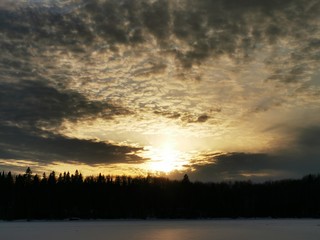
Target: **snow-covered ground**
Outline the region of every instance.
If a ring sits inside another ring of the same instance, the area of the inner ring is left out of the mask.
[[[320,240],[320,220],[202,220],[178,221],[174,220],[170,221],[155,220],[147,221],[120,220],[116,221],[98,221],[44,222],[0,222],[0,240],[59,240],[63,239],[74,240],[156,240],[231,240],[315,240]]]

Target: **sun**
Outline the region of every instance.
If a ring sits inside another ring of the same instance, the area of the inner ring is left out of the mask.
[[[184,153],[176,149],[175,150],[174,144],[170,144],[168,143],[160,147],[153,147],[151,146],[147,147],[144,156],[145,157],[149,158],[150,160],[146,162],[146,166],[145,167],[147,171],[154,173],[163,173],[167,174],[173,171],[178,170],[183,170],[185,165],[188,161],[185,158]]]
[[[179,159],[179,155],[178,151],[176,151],[170,148],[163,148],[165,149],[160,149],[160,150],[157,155],[154,156],[154,160],[152,162],[151,161],[149,166],[150,170],[154,171],[158,171],[166,173],[173,171],[177,166],[176,165],[177,161],[175,160]]]

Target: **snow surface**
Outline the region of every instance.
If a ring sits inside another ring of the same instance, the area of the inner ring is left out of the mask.
[[[0,239],[3,240],[62,240],[66,239],[71,240],[155,240],[232,240],[316,240],[320,240],[320,220],[267,220],[262,220],[179,220],[170,220],[166,221],[158,220],[148,220],[144,221],[136,220],[98,221],[78,221],[42,222],[38,221],[26,222],[22,221],[6,222],[0,222]]]

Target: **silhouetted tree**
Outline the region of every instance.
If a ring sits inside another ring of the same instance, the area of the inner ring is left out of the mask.
[[[145,218],[149,217],[166,218],[201,218],[226,217],[320,217],[320,175],[309,175],[299,180],[288,180],[260,183],[254,183],[247,181],[213,183],[191,182],[186,174],[181,181],[158,177],[148,176],[144,177],[116,176],[105,175],[89,176],[84,179],[78,170],[71,177],[69,172],[60,174],[57,178],[55,172],[51,172],[48,179],[44,173],[42,179],[37,174],[33,176],[30,168],[24,174],[12,176],[11,172],[0,172],[0,219],[52,219],[77,218]]]
[[[56,172],[52,171],[49,176],[48,180],[48,184],[54,186],[55,185],[57,180],[55,174],[55,173]]]
[[[47,180],[46,173],[43,173],[41,181],[42,184],[47,184],[48,178]]]
[[[33,178],[31,169],[29,166],[26,170],[26,171],[24,175],[26,185],[27,184],[31,184],[32,178]]]
[[[183,177],[182,182],[185,183],[190,183],[190,182],[189,178],[187,174],[186,173]]]

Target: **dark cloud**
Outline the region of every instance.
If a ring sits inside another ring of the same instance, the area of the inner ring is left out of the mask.
[[[161,115],[168,118],[173,119],[179,119],[181,116],[181,114],[177,112],[164,111],[160,111],[156,110],[158,111],[154,111],[154,114]]]
[[[96,0],[90,1],[84,1],[78,0],[69,5],[61,4],[52,4],[46,7],[41,4],[25,5],[15,11],[11,9],[1,9],[1,21],[0,29],[9,39],[18,39],[23,36],[25,40],[45,46],[56,45],[67,47],[68,51],[79,52],[86,52],[87,48],[96,49],[97,39],[103,39],[111,51],[114,45],[143,43],[148,40],[148,32],[156,38],[165,51],[173,53],[186,68],[200,62],[210,56],[218,56],[225,54],[238,61],[249,58],[252,52],[257,50],[257,44],[266,42],[272,45],[280,38],[289,36],[294,39],[304,41],[309,49],[319,49],[318,40],[305,38],[307,33],[313,33],[316,27],[315,22],[320,9],[318,1],[292,0],[294,1],[268,0],[257,1],[251,0],[210,0],[198,1],[194,0],[176,1],[150,1],[146,0],[138,1],[125,0],[121,1],[111,0],[100,1]],[[171,36],[175,36],[189,46],[189,50],[186,51],[172,45]],[[286,74],[290,75],[285,77],[287,82],[292,76],[289,69]]]
[[[27,159],[47,162],[54,161],[76,161],[89,164],[138,161],[141,159],[133,153],[141,149],[123,146],[119,146],[97,141],[70,138],[54,133],[61,125],[64,120],[74,121],[95,119],[98,118],[110,119],[117,115],[126,115],[131,113],[127,110],[105,102],[91,101],[79,93],[70,90],[60,91],[53,87],[42,82],[26,81],[21,81],[17,83],[0,82],[0,158],[7,159]],[[52,132],[41,130],[42,127],[53,129]]]
[[[169,37],[170,17],[169,6],[169,2],[168,0],[165,0],[161,1],[156,1],[152,3],[151,4],[146,1],[142,4],[142,8],[144,10],[142,12],[144,23],[148,30],[158,38],[161,40]]]
[[[311,149],[315,149],[319,151],[320,153],[320,126],[311,126],[304,128],[298,135],[297,144],[303,147]]]
[[[234,152],[209,154],[202,156],[208,164],[191,165],[195,170],[188,173],[193,179],[206,181],[221,180],[229,180],[250,179],[256,181],[262,181],[279,179],[284,178],[299,178],[310,173],[317,173],[320,168],[320,147],[320,127],[316,125],[302,128],[295,128],[287,126],[287,129],[290,129],[291,133],[287,138],[293,138],[293,140],[286,143],[279,142],[279,144],[287,144],[283,146],[279,146],[280,149],[271,153]],[[267,131],[282,129],[286,126],[278,125],[265,131]]]
[[[204,114],[200,116],[199,116],[197,120],[197,122],[201,122],[199,123],[206,122],[209,118],[209,116],[205,114]]]
[[[174,32],[177,37],[188,42],[192,48],[188,53],[179,53],[180,59],[188,66],[200,60],[212,55],[218,56],[222,54],[227,54],[233,59],[241,61],[250,58],[251,53],[258,50],[257,45],[265,42],[270,45],[274,45],[279,38],[288,36],[305,41],[305,36],[295,34],[303,29],[312,32],[315,26],[312,22],[315,16],[314,13],[319,12],[319,6],[315,5],[311,10],[305,1],[282,1],[278,0],[270,1],[254,1],[250,0],[238,1],[234,0],[218,1],[191,1],[186,1],[187,7],[179,9],[174,12]]]
[[[42,131],[38,129],[34,130],[10,126],[0,125],[0,159],[7,159],[35,160],[39,162],[48,163],[60,161],[67,162],[73,162],[84,163],[89,165],[115,163],[134,163],[141,162],[143,159],[134,154],[143,149],[124,146],[119,146],[99,141],[70,138],[60,135],[51,133],[46,131]]]
[[[280,171],[282,179],[287,173],[287,176],[291,175],[279,167],[276,160],[273,156],[263,153],[230,152],[231,153],[221,153],[207,154],[203,156],[206,160],[207,164],[196,164],[192,165],[193,171],[188,172],[189,177],[193,180],[206,181],[215,181],[238,180],[245,180],[262,181],[274,179],[280,177],[275,174]]]
[[[209,181],[238,180],[251,180],[261,182],[261,181],[274,180],[286,178],[299,178],[307,174],[314,173],[320,168],[320,163],[311,159],[303,159],[302,156],[294,156],[294,154],[284,153],[275,154],[259,153],[237,152],[217,154],[211,156],[206,156],[207,161],[212,162],[204,165],[195,165],[191,166],[196,170],[188,172],[189,176],[194,180]]]
[[[207,120],[211,117],[206,114],[196,115],[188,113],[189,114],[185,114],[181,117],[181,121],[189,123],[203,123],[207,121]]]
[[[175,111],[173,112],[164,110],[160,111],[161,110],[157,110],[153,112],[154,114],[163,116],[170,119],[179,119],[181,122],[186,123],[204,123],[211,117],[206,114],[203,114],[198,116],[192,113],[188,112],[182,112],[180,113]]]
[[[282,155],[286,158],[293,157],[291,158],[296,158],[300,157],[302,162],[312,158],[316,159],[316,158],[320,157],[320,137],[320,126],[316,124],[308,123],[309,115],[304,115],[300,121],[304,121],[302,124],[297,121],[288,122],[284,122],[273,125],[263,130],[263,132],[275,132],[280,133],[281,137],[278,142],[278,146],[280,150],[278,150],[278,154]]]
[[[129,111],[121,107],[116,106],[107,102],[91,101],[82,95],[76,92],[70,90],[60,91],[53,87],[42,82],[28,81],[23,81],[16,83],[10,83],[4,82],[0,83],[0,122],[14,124],[27,124],[28,126],[47,125],[52,126],[58,126],[66,119],[72,121],[76,121],[81,119],[100,118],[110,119],[116,115],[126,115],[131,113]]]
[[[251,153],[236,152],[228,153],[212,157],[213,164],[209,168],[204,167],[200,171],[210,173],[217,175],[217,180],[218,178],[222,179],[226,177],[239,177],[239,178],[243,177],[242,174],[250,173],[254,173],[269,172],[274,162],[270,156],[264,153]]]

